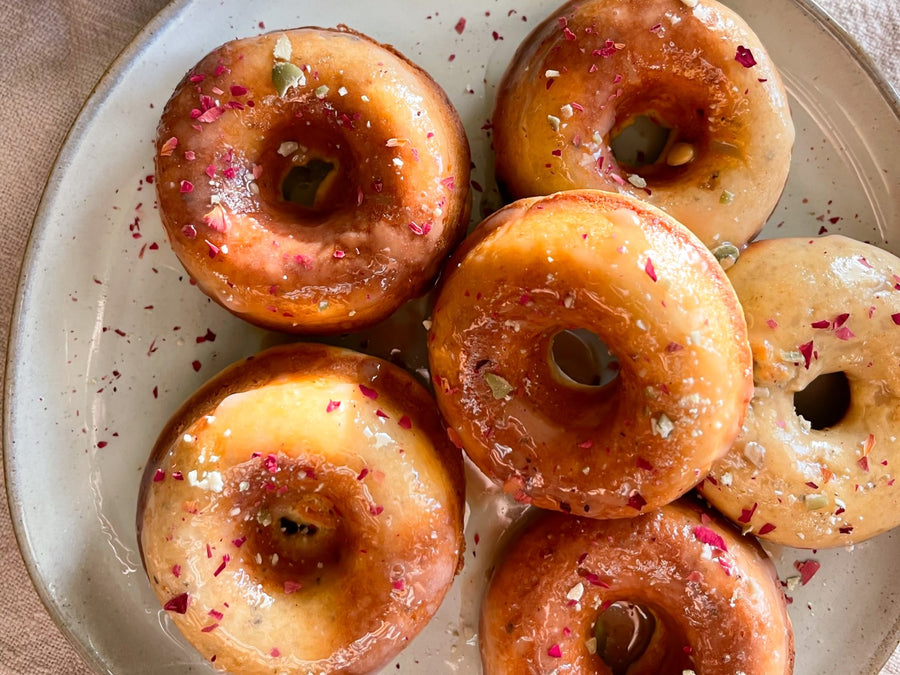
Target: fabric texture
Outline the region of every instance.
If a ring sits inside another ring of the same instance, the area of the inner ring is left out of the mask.
[[[0,283],[0,354],[5,358],[10,318],[15,299],[16,286],[31,225],[47,178],[70,125],[104,71],[147,21],[166,4],[159,0],[0,0],[0,89],[3,93],[3,104],[0,108]],[[92,672],[54,624],[34,590],[16,544],[6,499],[0,499],[0,675],[86,675]],[[895,0],[820,0],[821,6],[852,34],[896,89],[900,84],[900,4]],[[900,651],[891,660],[882,673],[900,675]],[[0,473],[0,493],[6,490]]]

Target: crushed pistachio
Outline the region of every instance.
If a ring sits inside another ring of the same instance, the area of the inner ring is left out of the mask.
[[[798,362],[803,362],[804,360],[802,353],[796,350],[783,350],[781,353],[781,360],[787,362],[793,363]]]
[[[809,494],[804,496],[804,503],[808,511],[818,510],[827,507],[829,503],[827,495],[819,493]]]
[[[733,203],[735,194],[727,190],[723,190],[721,194],[719,199],[719,203],[725,205]]]
[[[585,646],[589,654],[594,655],[597,651],[597,641],[596,637],[592,637],[585,641]]]
[[[262,508],[258,513],[256,519],[258,523],[264,527],[266,527],[272,524],[272,517],[268,509]]]
[[[548,115],[547,117],[549,125],[553,131],[559,131],[560,125],[560,118],[552,115]]]
[[[290,88],[296,86],[302,86],[306,84],[305,76],[300,68],[292,63],[280,61],[274,64],[272,71],[272,82],[279,96],[283,97]]]
[[[719,262],[724,271],[733,266],[737,261],[740,255],[740,250],[735,246],[729,242],[726,242],[717,247],[712,251],[714,255]]]
[[[632,174],[628,176],[628,181],[633,185],[638,188],[646,188],[647,184],[646,180],[642,177],[636,174]]]
[[[510,383],[502,377],[490,372],[485,372],[483,376],[486,383],[491,390],[492,394],[495,399],[502,399],[509,395],[514,389]]]
[[[317,87],[315,91],[315,96],[320,100],[325,98],[329,91],[329,87],[326,85],[322,85]]]

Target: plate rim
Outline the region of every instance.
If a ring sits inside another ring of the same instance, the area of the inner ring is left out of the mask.
[[[41,197],[30,227],[15,288],[5,355],[0,446],[5,484],[5,491],[16,544],[33,587],[54,624],[92,670],[100,664],[95,653],[79,639],[63,616],[60,604],[51,597],[47,581],[38,573],[30,540],[30,535],[23,517],[24,503],[19,492],[14,487],[16,471],[11,462],[12,428],[18,387],[16,374],[23,367],[18,358],[19,345],[24,339],[23,317],[26,296],[30,296],[30,285],[35,275],[38,248],[50,227],[47,211],[58,196],[62,179],[80,145],[78,140],[98,109],[107,101],[119,79],[119,75],[130,66],[151,43],[153,35],[173,21],[181,11],[196,0],[169,0],[131,39],[106,68],[86,97],[83,104],[63,139],[41,191]],[[900,123],[900,90],[885,75],[855,38],[815,0],[788,0],[805,13],[844,48],[864,72]],[[900,645],[900,610],[898,615],[881,644],[867,664],[881,670]]]

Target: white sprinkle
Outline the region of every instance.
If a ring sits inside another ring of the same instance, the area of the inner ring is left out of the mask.
[[[273,50],[273,55],[275,59],[286,61],[290,60],[292,53],[292,44],[286,35],[281,35],[278,39]]]
[[[342,97],[347,95],[348,91],[344,86],[341,86],[338,90],[338,94]]]
[[[658,435],[662,438],[668,438],[674,429],[674,425],[670,419],[662,412],[657,420],[651,419],[651,430],[654,435]]]
[[[403,161],[401,158],[395,157],[392,161],[394,165],[398,167],[402,167],[403,165]]]
[[[561,118],[569,118],[573,116],[573,109],[570,104],[566,104],[560,107]]]
[[[545,71],[545,77],[549,79],[559,77],[560,73],[558,70],[550,69],[549,69]]]
[[[573,601],[577,602],[583,597],[584,591],[584,587],[583,583],[579,582],[574,586],[570,589],[566,596],[567,599]]]
[[[560,125],[560,119],[557,117],[552,115],[548,115],[547,118],[551,128],[554,131],[559,131]]]
[[[230,516],[234,517],[240,514],[242,512],[241,511],[240,507],[234,507],[229,513]]]
[[[188,443],[193,443],[195,439],[194,438],[194,437],[189,434],[184,434],[183,438],[183,442]]]
[[[244,492],[248,490],[250,486],[249,482],[247,481],[241,481],[238,486],[239,492]]]
[[[371,101],[367,95],[362,95],[361,98],[362,101],[367,103]]]
[[[281,143],[277,151],[278,154],[284,157],[291,155],[299,149],[299,143],[292,141],[286,141]]]
[[[192,470],[188,472],[188,481],[191,486],[212,491],[217,493],[222,492],[223,486],[222,474],[216,471],[205,472],[203,478],[198,480],[196,470]]]
[[[638,188],[646,188],[647,184],[646,180],[642,177],[636,174],[632,174],[628,176],[628,181],[633,185]]]

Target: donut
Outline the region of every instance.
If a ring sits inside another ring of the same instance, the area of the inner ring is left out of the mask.
[[[510,543],[497,564],[483,598],[480,621],[480,646],[485,675],[539,673],[612,674],[699,673],[706,675],[790,675],[794,662],[793,631],[774,566],[754,539],[742,536],[721,519],[708,514],[692,503],[675,502],[636,518],[602,521],[543,511]]]
[[[576,188],[599,188],[635,195],[665,210],[693,231],[710,249],[728,245],[740,248],[760,231],[780,197],[787,178],[794,135],[787,97],[778,73],[756,35],[737,14],[713,0],[573,0],[565,4],[532,31],[521,44],[498,86],[492,124],[498,182],[512,199]]]
[[[160,216],[173,250],[198,287],[232,313],[256,325],[285,332],[326,334],[352,331],[376,323],[428,289],[451,248],[464,236],[470,214],[469,149],[459,117],[443,90],[426,73],[397,52],[343,26],[336,29],[301,28],[230,41],[211,52],[184,76],[166,106],[157,129],[155,174]]]
[[[895,472],[900,464],[900,351],[900,259],[882,249],[838,235],[820,237],[760,240],[748,247],[728,273],[745,311],[752,353],[755,391],[741,432],[731,451],[715,464],[700,489],[711,503],[742,527],[766,539],[800,548],[820,548],[851,545],[900,525],[900,486],[895,485]]]
[[[481,470],[518,501],[597,518],[629,517],[671,501],[700,482],[715,460],[725,454],[739,430],[752,389],[751,359],[744,320],[736,297],[720,265],[698,239],[664,212],[626,195],[587,190],[519,200],[491,215],[465,240],[444,271],[433,310],[428,343],[429,361],[438,404],[454,439]],[[576,329],[592,332],[618,359],[619,375],[601,386],[582,385],[562,371],[553,355],[557,336]]]
[[[434,615],[462,562],[464,485],[461,453],[448,442],[431,395],[399,367],[363,354],[324,345],[298,344],[276,347],[229,367],[192,395],[162,431],[143,474],[137,519],[141,556],[152,587],[166,614],[189,642],[217,668],[234,673],[366,673],[375,671],[403,649]]]

